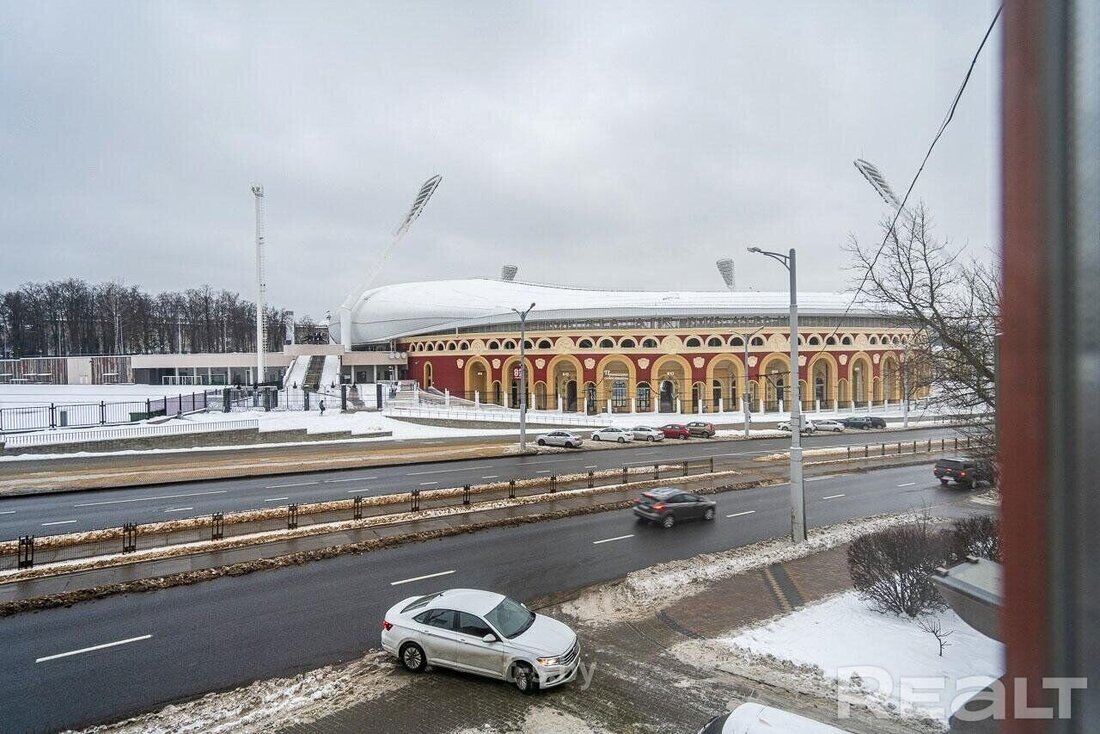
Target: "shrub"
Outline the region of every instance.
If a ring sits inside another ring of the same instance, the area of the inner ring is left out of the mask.
[[[857,538],[848,547],[848,568],[855,588],[877,611],[901,614],[914,618],[921,614],[946,608],[944,603],[930,577],[935,568],[946,562],[948,552],[941,534],[932,530],[926,519],[913,524],[891,528]]]
[[[962,562],[968,555],[1000,562],[1001,554],[998,519],[988,515],[981,515],[956,521],[951,532],[951,549],[953,562]]]

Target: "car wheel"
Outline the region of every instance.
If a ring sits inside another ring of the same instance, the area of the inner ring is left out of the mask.
[[[708,521],[713,520],[715,516],[715,512],[714,508],[709,508],[704,511],[703,518]]]
[[[940,481],[941,485],[946,485],[948,484],[948,480],[944,478],[941,478]]]
[[[977,489],[978,485],[978,481],[973,479],[971,479],[968,483],[968,489],[973,490]]]
[[[522,693],[528,694],[535,692],[538,688],[538,684],[537,677],[530,665],[521,662],[516,664],[513,669],[513,680],[518,690]]]
[[[537,441],[537,445],[540,446],[545,446],[546,444],[545,440],[544,439],[540,439]]]
[[[676,523],[675,516],[671,513],[669,513],[664,516],[661,523],[664,528],[672,528]]]
[[[653,442],[656,440],[654,436],[650,435],[651,436],[647,436],[647,442]]]
[[[592,440],[595,441],[599,441],[601,440],[598,434],[594,434],[592,437]]]
[[[626,442],[626,440],[625,438],[620,436],[617,440],[618,443],[622,444]]]
[[[400,654],[400,660],[404,668],[411,672],[418,673],[423,672],[427,665],[425,655],[421,647],[415,643],[409,643],[405,644],[401,649]]]
[[[689,435],[685,434],[681,434],[680,437],[683,440],[687,440],[689,437]]]

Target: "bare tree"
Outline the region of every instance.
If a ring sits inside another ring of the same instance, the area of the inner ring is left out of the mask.
[[[944,651],[949,645],[948,638],[954,631],[944,631],[942,627],[942,621],[938,618],[929,616],[918,619],[918,625],[922,630],[935,637],[939,646],[939,656],[943,656]]]
[[[964,258],[960,249],[933,237],[931,218],[922,204],[903,213],[896,228],[890,219],[883,220],[883,247],[863,245],[852,236],[847,248],[852,258],[851,270],[862,286],[862,300],[898,326],[908,328],[916,335],[906,346],[906,358],[900,363],[911,392],[927,387],[932,405],[968,418],[965,430],[972,435],[976,456],[995,457],[995,435],[991,417],[996,404],[996,350],[1000,324],[1001,284],[998,269],[976,260]]]

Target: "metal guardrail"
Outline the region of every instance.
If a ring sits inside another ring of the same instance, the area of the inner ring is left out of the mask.
[[[100,428],[92,428],[69,431],[53,431],[38,433],[20,433],[7,435],[2,441],[8,448],[13,448],[115,440],[206,433],[239,430],[258,430],[259,422],[256,418],[242,420],[200,422],[168,425],[141,425]]]
[[[0,543],[0,570],[10,570],[48,563],[95,557],[120,551],[133,552],[138,548],[168,547],[188,543],[212,542],[250,534],[279,531],[332,522],[376,519],[399,514],[452,507],[476,508],[478,504],[539,497],[538,501],[551,501],[564,491],[595,488],[600,481],[609,492],[643,482],[701,479],[719,472],[747,469],[745,459],[709,457],[684,461],[637,462],[597,472],[579,472],[568,477],[552,476],[518,480],[510,479],[481,485],[409,491],[374,496],[369,506],[362,495],[332,497],[320,501],[230,513],[217,512],[193,518],[186,528],[160,529],[158,523],[134,524],[92,530],[95,540],[78,540],[79,534],[36,537],[27,535]],[[969,446],[969,439],[905,441],[847,447],[848,458],[877,458],[955,450]],[[765,479],[782,479],[787,475],[785,462],[758,463],[749,461],[748,467]],[[806,464],[815,463],[811,454]]]

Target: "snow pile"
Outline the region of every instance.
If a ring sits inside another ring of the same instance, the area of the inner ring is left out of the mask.
[[[868,697],[890,708],[891,704],[903,714],[936,719],[946,726],[949,716],[973,695],[1004,673],[1003,645],[978,633],[949,610],[925,618],[937,620],[949,634],[942,658],[936,638],[908,618],[876,613],[852,590],[718,642],[728,648],[761,656],[769,656],[818,669],[828,678],[842,680],[848,693]],[[885,672],[864,672],[853,680],[851,667],[871,666]],[[877,675],[889,676],[891,690],[877,691]]]
[[[399,674],[388,655],[380,651],[374,651],[347,665],[329,666],[288,678],[264,680],[228,692],[208,694],[196,700],[167,706],[159,711],[145,714],[114,724],[96,726],[85,730],[85,734],[104,732],[127,734],[184,734],[193,732],[245,734],[267,732],[310,721],[360,702],[397,690],[407,684],[411,677]]]
[[[754,569],[810,555],[851,541],[857,537],[893,526],[915,522],[917,514],[903,513],[895,515],[877,516],[811,530],[807,541],[796,545],[784,538],[765,541],[752,545],[658,565],[633,572],[619,583],[603,585],[561,605],[562,611],[577,620],[594,626],[640,618],[677,599],[703,591],[709,583]]]
[[[503,732],[514,734],[605,734],[608,730],[599,727],[595,728],[578,717],[547,705],[538,705],[528,708],[523,722],[519,728],[511,726],[503,729],[488,725],[478,728],[468,728],[460,730],[454,734],[497,734]]]

